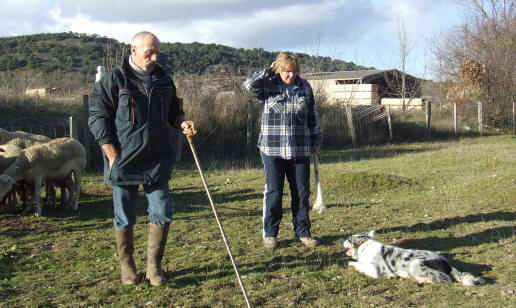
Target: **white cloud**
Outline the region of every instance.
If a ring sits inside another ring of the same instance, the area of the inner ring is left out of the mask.
[[[336,57],[361,64],[385,68],[395,66],[397,49],[397,19],[402,16],[411,39],[419,38],[432,31],[446,28],[451,20],[457,24],[458,7],[448,0],[389,0],[365,0],[361,1],[343,0],[309,0],[289,1],[267,0],[257,1],[235,0],[143,0],[139,1],[115,0],[48,0],[44,1],[30,0],[0,1],[2,24],[0,35],[7,36],[46,32],[66,32],[93,33],[114,38],[127,43],[135,32],[146,30],[154,32],[163,42],[193,42],[214,43],[246,48],[262,48],[273,51],[289,50]],[[419,58],[421,54],[421,46],[417,46]]]
[[[8,36],[48,31],[53,23],[52,19],[47,12],[51,5],[49,1],[27,0],[8,1],[0,0],[0,20],[2,20],[2,26],[0,30],[0,35],[4,36]]]

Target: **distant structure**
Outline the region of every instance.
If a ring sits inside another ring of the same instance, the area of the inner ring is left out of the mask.
[[[25,94],[25,95],[33,97],[43,97],[57,94],[57,88],[37,88],[33,89],[26,89]]]
[[[390,70],[365,70],[351,71],[308,73],[302,75],[311,85],[315,93],[324,95],[330,104],[372,105],[378,104],[389,105],[400,108],[403,106],[421,108],[423,101],[421,97],[421,80],[413,76],[406,74],[404,76],[405,99],[403,100],[402,90],[403,86],[402,72],[394,69]]]
[[[95,81],[96,82],[98,82],[102,77],[105,73],[105,67],[103,66],[97,66],[96,70]]]

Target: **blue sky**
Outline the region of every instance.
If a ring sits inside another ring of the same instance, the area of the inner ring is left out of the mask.
[[[432,59],[428,41],[432,37],[453,29],[462,24],[463,18],[460,8],[454,0],[305,0],[294,1],[268,0],[255,1],[233,0],[142,0],[138,1],[124,0],[20,0],[12,1],[0,0],[2,26],[0,32],[2,37],[47,32],[72,32],[96,34],[115,38],[128,44],[134,33],[143,30],[154,32],[163,42],[196,42],[221,44],[241,48],[263,48],[270,51],[286,50],[330,57],[380,69],[400,68],[400,55],[397,29],[399,20],[403,20],[411,48],[407,61],[407,73],[430,79]]]

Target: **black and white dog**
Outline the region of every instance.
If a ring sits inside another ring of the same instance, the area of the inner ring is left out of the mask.
[[[346,254],[358,262],[349,262],[356,270],[373,278],[385,277],[390,278],[398,277],[405,278],[413,278],[419,283],[437,283],[458,281],[467,286],[475,286],[487,282],[482,278],[476,277],[469,273],[459,271],[451,265],[443,256],[431,251],[421,250],[405,249],[382,243],[373,239],[375,230],[366,233],[353,235],[343,242],[343,246],[347,249]]]

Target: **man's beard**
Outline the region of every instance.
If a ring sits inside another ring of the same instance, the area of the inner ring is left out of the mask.
[[[155,65],[155,63],[150,63],[152,64],[149,64],[143,68],[143,71],[147,74],[151,72],[152,72],[153,69]]]

